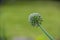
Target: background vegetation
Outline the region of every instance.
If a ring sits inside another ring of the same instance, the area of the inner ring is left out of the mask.
[[[1,27],[0,33],[4,34],[1,32],[3,30],[3,26],[4,28],[5,35],[8,39],[9,40],[9,38],[12,38],[14,36],[31,36],[36,38],[36,40],[49,40],[46,36],[40,29],[39,27],[36,28],[35,26],[33,29],[33,25],[32,27],[28,21],[28,18],[29,14],[30,14],[34,12],[40,13],[44,20],[42,24],[45,29],[54,37],[55,37],[56,40],[60,40],[60,30],[59,32],[60,28],[60,4],[59,6],[60,3],[55,1],[56,2],[50,1],[26,1],[14,2],[15,1],[11,2],[9,4],[9,2],[3,5],[0,5],[0,19],[1,17],[0,22],[0,29]]]

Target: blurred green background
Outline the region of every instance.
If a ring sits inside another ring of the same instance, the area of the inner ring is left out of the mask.
[[[56,40],[60,40],[60,4],[59,6],[60,3],[55,1],[54,2],[52,1],[21,1],[19,2],[15,2],[14,4],[14,2],[3,4],[5,5],[0,5],[0,19],[1,17],[0,22],[0,26],[1,30],[0,31],[2,31],[4,26],[4,30],[5,34],[4,32],[5,35],[7,38],[15,36],[30,36],[35,37],[36,40],[49,40],[47,36],[43,33],[39,27],[34,27],[33,29],[33,25],[32,27],[28,21],[28,16],[32,13],[34,12],[35,14],[35,12],[40,13],[44,20],[42,24],[43,27],[54,37],[55,37]],[[9,40],[9,39],[8,38],[8,40]],[[1,32],[0,32],[0,33],[1,33]],[[3,34],[3,33],[2,33],[2,34]]]

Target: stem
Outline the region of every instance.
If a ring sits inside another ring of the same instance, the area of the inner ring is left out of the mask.
[[[44,28],[40,25],[41,30],[43,31],[50,40],[55,40]]]

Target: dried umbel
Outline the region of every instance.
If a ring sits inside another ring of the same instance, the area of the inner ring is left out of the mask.
[[[29,21],[33,26],[37,26],[40,27],[40,28],[44,33],[50,40],[55,40],[44,28],[41,24],[41,23],[43,20],[40,14],[38,13],[33,13],[29,15]]]
[[[33,13],[29,15],[29,22],[34,26],[39,26],[43,20],[39,13]]]

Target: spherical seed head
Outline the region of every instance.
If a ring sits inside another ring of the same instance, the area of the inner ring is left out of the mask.
[[[43,20],[42,19],[41,15],[38,13],[33,13],[29,15],[29,22],[34,26],[39,26]]]

